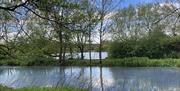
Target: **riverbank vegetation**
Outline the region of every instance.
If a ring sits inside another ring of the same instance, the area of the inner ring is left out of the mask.
[[[92,60],[91,62],[88,60],[84,60],[72,59],[67,61],[60,66],[95,66],[112,67],[180,67],[180,59],[171,58],[159,59],[150,59],[147,57],[128,57],[126,58],[118,58],[102,59],[102,63],[100,64],[99,60]],[[41,60],[37,59],[39,60],[23,61],[16,60],[18,61],[12,60],[5,60],[0,62],[0,65],[3,66],[59,66],[58,61],[56,60]]]
[[[48,87],[44,88],[46,87],[42,88],[21,88],[15,89],[4,86],[0,86],[0,91],[89,91],[85,89],[81,89],[66,87],[52,88]]]
[[[157,2],[135,5],[130,5],[126,7],[118,7],[119,3],[122,3],[112,0],[96,0],[92,1],[88,0],[51,0],[53,1],[45,0],[23,0],[13,1],[2,1],[0,9],[1,20],[0,25],[0,65],[33,66],[66,65],[83,65],[106,66],[179,66],[180,50],[180,26],[179,13],[180,11],[176,4],[179,3],[179,0],[170,1],[162,2],[164,3]],[[99,52],[99,61],[93,61],[91,53],[93,51]],[[102,59],[102,51],[107,51],[109,55],[108,59]],[[84,52],[89,52],[89,61],[84,61]],[[78,57],[73,56],[78,53],[82,54]]]
[[[117,58],[134,57],[147,57],[153,59],[170,58],[180,58],[180,36],[176,36],[172,37],[166,35],[162,33],[163,34],[157,33],[155,33],[150,36],[144,37],[138,39],[134,39],[132,38],[126,39],[122,41],[112,41],[114,42],[110,43],[109,52],[109,57],[112,58]]]
[[[166,59],[150,59],[146,57],[130,57],[130,58],[114,59],[105,59],[102,61],[102,65],[101,63],[100,65],[98,60],[93,60],[95,61],[90,62],[87,60],[75,60],[67,62],[67,65],[70,66],[95,66],[110,67],[180,67],[180,59],[174,59],[170,58]]]

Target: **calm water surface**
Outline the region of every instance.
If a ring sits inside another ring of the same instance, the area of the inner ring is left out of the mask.
[[[25,87],[30,87],[34,86],[39,87],[44,87],[69,86],[73,86],[83,88],[88,88],[93,91],[180,91],[180,68],[132,68],[110,67],[59,67],[0,67],[0,84],[6,85],[7,86],[16,88]]]

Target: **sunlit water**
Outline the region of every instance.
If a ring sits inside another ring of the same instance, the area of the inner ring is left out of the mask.
[[[34,86],[39,87],[44,87],[69,86],[73,86],[81,88],[87,88],[93,91],[103,91],[101,90],[108,91],[180,91],[180,68],[131,68],[109,67],[102,67],[104,68],[96,67],[0,67],[0,84],[6,85],[6,86],[18,88],[21,87],[30,87]]]
[[[91,59],[99,59],[99,52],[91,52]],[[80,59],[81,57],[81,53],[74,53],[73,52],[72,57],[76,59]],[[83,52],[83,55],[84,59],[90,59],[90,57],[88,56],[90,56],[89,53],[90,52]],[[108,56],[108,52],[101,52],[101,53],[102,58],[100,59],[106,59]],[[65,54],[67,59],[70,58],[71,58],[70,53],[67,53]],[[59,59],[59,57],[54,57],[55,59]],[[53,55],[55,56],[54,53]]]

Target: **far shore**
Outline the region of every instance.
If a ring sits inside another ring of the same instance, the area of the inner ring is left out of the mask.
[[[59,64],[59,61],[47,60],[39,60],[38,62],[30,61],[23,61],[23,62],[19,60],[5,60],[0,62],[0,65],[3,66],[92,66],[109,67],[180,67],[180,59],[167,58],[163,59],[150,59],[146,57],[127,57],[129,58],[124,58],[108,59],[103,59],[101,65],[99,61],[100,60],[94,60],[90,61],[86,59],[87,60],[82,60],[76,59],[66,60],[63,64]]]

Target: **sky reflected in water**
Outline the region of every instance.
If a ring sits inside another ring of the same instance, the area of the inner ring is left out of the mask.
[[[180,89],[180,68],[131,68],[109,67],[102,67],[104,68],[96,67],[0,67],[0,84],[6,85],[7,86],[16,88],[25,87],[30,87],[34,86],[39,87],[46,87],[67,86],[73,86],[81,88],[88,88],[93,91],[146,91],[179,91]]]

